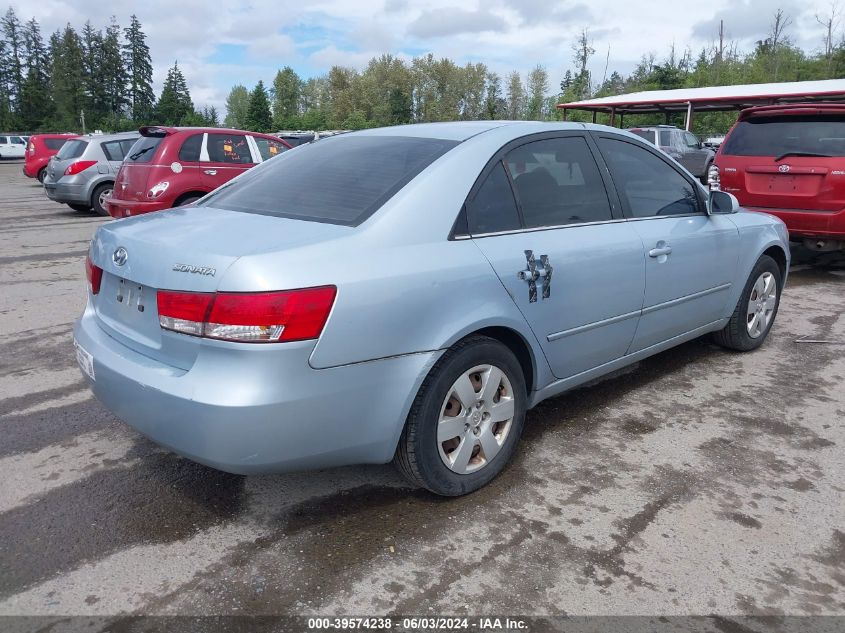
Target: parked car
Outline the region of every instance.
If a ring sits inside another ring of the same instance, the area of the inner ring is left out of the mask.
[[[463,495],[489,482],[513,456],[528,408],[562,392],[688,340],[710,333],[725,347],[750,351],[764,342],[775,318],[790,259],[784,223],[769,215],[740,212],[733,195],[707,191],[685,170],[641,138],[613,128],[583,124],[485,121],[424,124],[360,131],[309,144],[257,167],[189,207],[99,226],[87,256],[88,305],[73,329],[78,359],[92,391],[112,412],[155,441],[200,463],[239,474],[394,461],[410,480],[442,495]]]
[[[107,201],[109,213],[116,219],[190,204],[257,164],[276,156],[289,149],[290,145],[275,136],[230,129],[204,128],[144,127],[140,131],[141,136],[129,152],[118,174],[113,196]]]
[[[39,134],[32,135],[29,139],[23,170],[24,175],[31,178],[37,178],[42,184],[46,173],[46,168],[50,158],[58,152],[67,141],[76,137],[74,134]]]
[[[0,159],[19,159],[25,157],[26,146],[26,142],[25,138],[19,135],[7,134],[0,134]]]
[[[305,131],[297,130],[295,131],[288,130],[286,131],[280,131],[276,133],[277,137],[282,139],[292,147],[295,147],[325,138],[348,132],[348,130],[339,130]]]
[[[710,136],[705,138],[702,142],[704,147],[712,150],[717,151],[720,146],[724,141],[724,135],[717,136]]]
[[[114,186],[115,178],[125,156],[140,136],[137,132],[113,134],[98,134],[75,138],[67,142],[48,163],[46,176],[43,181],[46,194],[51,200],[66,204],[76,211],[88,211],[92,209],[100,215],[108,215],[105,205],[105,200],[111,197]]]
[[[704,184],[707,184],[709,170],[716,153],[711,149],[704,146],[694,134],[673,126],[663,125],[649,127],[630,128],[629,131],[653,144],[676,160]]]
[[[742,111],[719,150],[711,176],[713,185],[733,194],[749,209],[775,215],[785,222],[793,240],[803,242],[806,247],[819,251],[833,251],[845,248],[845,104],[784,104],[751,108]]]

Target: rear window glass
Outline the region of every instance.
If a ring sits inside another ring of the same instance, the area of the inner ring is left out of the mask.
[[[281,142],[260,137],[253,137],[259,150],[262,160],[267,160],[280,154],[289,148]]]
[[[655,134],[653,130],[634,130],[630,130],[630,132],[642,138],[652,144],[656,143],[655,142]]]
[[[366,219],[431,163],[456,145],[455,141],[424,138],[373,136],[344,136],[307,145],[294,152],[286,152],[254,169],[205,197],[201,206],[213,206],[244,212],[355,226]]]
[[[57,155],[58,159],[72,159],[80,157],[83,153],[89,142],[82,140],[69,140],[60,149]]]
[[[61,148],[66,143],[68,139],[49,138],[43,140],[45,146],[49,149],[53,150],[57,150]]]
[[[738,122],[729,135],[722,148],[722,153],[727,155],[776,157],[792,153],[804,153],[840,157],[845,156],[845,116],[782,116],[780,117],[758,117]]]
[[[671,134],[670,130],[659,130],[659,142],[660,146],[664,147],[668,147],[672,145]]]
[[[164,137],[141,137],[134,144],[125,158],[125,162],[142,163],[149,163],[155,155],[156,150],[163,140]]]
[[[200,160],[200,154],[203,137],[202,133],[192,135],[185,140],[182,145],[179,152],[179,160],[187,162],[196,162]]]

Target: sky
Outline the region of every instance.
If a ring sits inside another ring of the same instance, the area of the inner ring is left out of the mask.
[[[154,65],[154,81],[157,94],[169,66],[176,60],[185,73],[196,108],[213,105],[222,111],[229,89],[238,82],[251,89],[260,78],[269,85],[278,69],[288,64],[305,78],[322,74],[335,64],[362,69],[371,57],[387,52],[407,59],[431,52],[438,57],[448,57],[459,64],[483,62],[502,76],[516,69],[524,74],[539,63],[547,68],[552,93],[566,70],[572,67],[572,45],[581,29],[587,28],[595,52],[591,65],[594,80],[600,81],[606,70],[629,74],[643,54],[654,53],[659,61],[667,56],[672,45],[680,52],[689,46],[694,54],[717,39],[720,20],[724,20],[726,36],[737,43],[740,50],[750,50],[766,33],[778,7],[792,18],[786,35],[807,51],[821,50],[824,30],[815,17],[831,14],[831,0],[679,0],[667,1],[577,0],[311,0],[148,0],[141,2],[126,0],[40,0],[36,2],[12,2],[21,20],[36,17],[45,36],[69,22],[78,29],[89,19],[96,27],[105,27],[112,13],[123,28],[136,13],[147,35]],[[837,37],[842,38],[843,20]]]

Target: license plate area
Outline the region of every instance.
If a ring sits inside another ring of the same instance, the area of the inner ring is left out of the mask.
[[[159,348],[161,335],[156,306],[156,290],[143,284],[105,272],[102,279],[101,288],[95,300],[96,310],[103,324],[120,335],[133,340],[145,347]]]

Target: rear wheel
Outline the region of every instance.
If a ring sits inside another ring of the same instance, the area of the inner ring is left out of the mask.
[[[108,216],[109,214],[105,205],[107,199],[111,197],[113,192],[113,183],[102,183],[95,188],[92,194],[91,206],[96,213],[102,216]]]
[[[91,211],[90,205],[75,203],[67,203],[67,206],[75,211],[82,212],[87,212]]]
[[[712,161],[708,161],[706,164],[703,172],[699,179],[702,184],[706,187],[708,187],[709,172],[712,165]]]
[[[46,176],[46,167],[42,167],[38,172],[37,175],[37,179],[42,185],[44,181]]]
[[[782,281],[780,269],[774,259],[764,254],[755,265],[728,323],[722,330],[714,334],[715,342],[727,348],[742,351],[749,351],[757,348],[764,342],[774,322],[778,310]]]
[[[512,352],[500,342],[487,337],[475,336],[461,341],[443,355],[424,382],[412,406],[394,458],[394,464],[413,483],[440,495],[457,496],[469,493],[483,486],[499,474],[514,453],[523,428],[527,402],[526,387],[520,364]]]

